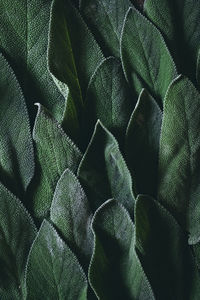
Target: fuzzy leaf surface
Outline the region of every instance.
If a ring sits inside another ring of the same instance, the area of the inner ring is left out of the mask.
[[[0,297],[2,300],[11,299],[21,300],[23,296],[24,275],[26,262],[31,245],[36,235],[36,228],[31,218],[28,213],[25,209],[20,201],[9,191],[0,183],[0,197],[1,201],[0,218],[0,269],[1,267],[0,276]]]
[[[100,121],[97,121],[93,135],[81,162],[78,170],[78,174],[81,183],[84,188],[89,199],[91,208],[95,211],[99,206],[109,198],[113,197],[114,198],[125,206],[129,212],[131,216],[133,216],[134,206],[134,198],[132,190],[132,181],[131,176],[121,153],[117,142],[113,135],[104,127]]]
[[[199,240],[200,232],[199,218],[200,212],[200,204],[199,200],[200,186],[200,162],[199,158],[200,154],[200,135],[199,131],[200,125],[200,95],[189,79],[179,76],[170,86],[166,95],[164,107],[163,121],[161,135],[159,161],[159,167],[158,198],[161,203],[168,208],[178,221],[190,234],[190,243],[195,243]]]
[[[87,280],[85,275],[76,258],[72,252],[59,236],[56,231],[48,221],[44,220],[29,254],[26,272],[26,290],[28,299],[52,299],[87,300]]]
[[[114,200],[108,200],[96,212],[93,219],[92,226],[95,238],[95,245],[92,259],[89,271],[89,278],[91,285],[99,299],[109,300],[113,299],[136,299],[140,300],[155,299],[150,286],[142,268],[139,260],[135,251],[134,243],[135,237],[134,226],[126,210]]]

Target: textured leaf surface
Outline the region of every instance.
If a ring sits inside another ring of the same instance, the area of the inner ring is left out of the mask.
[[[132,216],[134,208],[134,197],[132,191],[132,181],[131,176],[124,160],[120,152],[118,144],[113,135],[98,121],[95,127],[95,130],[89,145],[79,166],[78,175],[85,190],[89,198],[91,208],[95,211],[103,202],[112,197],[124,205]]]
[[[114,200],[109,200],[99,208],[95,214],[92,225],[95,238],[95,247],[89,271],[89,276],[90,282],[97,296],[101,299],[137,299],[146,300],[154,299],[153,293],[136,254],[134,244],[134,226],[128,214],[124,208]]]
[[[20,84],[25,92],[25,96],[28,101],[28,106],[31,112],[33,112],[33,104],[36,99],[48,108],[58,120],[61,120],[64,103],[64,99],[55,86],[48,71],[46,58],[47,52],[49,21],[51,0],[38,0],[33,2],[29,0],[20,1],[0,0],[0,26],[1,30],[0,37],[0,48],[6,56],[14,69],[16,74],[19,79]]]
[[[70,247],[74,251],[81,262],[84,266],[88,266],[89,261],[91,257],[93,245],[93,240],[92,233],[90,227],[91,220],[92,216],[89,206],[87,198],[78,180],[74,174],[68,169],[64,171],[57,184],[52,203],[50,216],[52,221],[60,231]]]
[[[71,171],[76,172],[80,161],[82,156],[79,150],[68,137],[64,132],[61,127],[54,119],[50,114],[45,108],[38,104],[38,112],[35,123],[33,136],[36,144],[38,168],[32,188],[34,193],[34,214],[38,217],[43,217],[48,215],[51,204],[53,197],[54,192],[57,182],[62,174],[66,168],[69,168]]]
[[[169,84],[176,77],[176,68],[164,41],[162,36],[153,24],[152,24],[134,8],[130,8],[126,16],[123,29],[121,43],[121,56],[126,76],[129,82],[139,95],[140,91],[140,83],[138,86],[138,80],[135,80],[134,72],[143,83],[143,84],[158,101],[163,100]]]
[[[181,228],[171,214],[161,206],[158,202],[147,196],[139,196],[136,203],[135,215],[136,235],[136,246],[139,257],[155,294],[156,299],[181,299],[185,300],[190,299],[198,299],[200,290],[200,278],[190,249],[187,242],[187,236],[183,234]]]
[[[111,57],[106,59],[105,59],[95,72],[91,80],[87,91],[85,107],[85,114],[83,120],[83,126],[87,123],[86,129],[84,131],[91,137],[97,119],[100,119],[107,129],[113,133],[117,139],[121,142],[123,141],[126,128],[130,115],[135,103],[130,94],[130,92],[123,74],[123,71],[120,63],[116,58]]]
[[[8,186],[10,190],[21,197],[27,188],[34,174],[34,160],[33,147],[28,114],[23,94],[18,82],[13,71],[1,53],[0,55],[0,99],[1,103],[0,116],[0,159],[0,177],[3,183]]]
[[[103,58],[101,51],[98,45],[91,34],[76,8],[67,0],[54,0],[52,8],[51,17],[49,48],[48,58],[50,71],[54,79],[64,96],[68,99],[63,124],[68,134],[75,139],[77,138],[79,129],[80,113],[88,84],[90,79],[96,68]]]
[[[36,228],[31,218],[19,200],[0,183],[0,199],[1,203],[0,216],[0,269],[1,267],[0,275],[0,299],[22,299],[22,290],[24,282],[24,274],[27,256],[31,246],[36,234]]]
[[[126,137],[126,154],[128,165],[131,171],[134,181],[135,188],[137,193],[142,194],[155,195],[157,190],[158,157],[159,147],[160,134],[162,118],[162,114],[160,109],[155,101],[147,91],[143,89],[139,97],[138,102],[131,116],[127,130]]]
[[[190,78],[195,80],[195,74],[196,64],[199,46],[200,34],[200,24],[199,20],[200,10],[199,1],[193,0],[189,1],[185,0],[177,0],[171,1],[165,0],[161,1],[157,0],[149,0],[145,2],[144,9],[146,14],[156,26],[160,29],[164,36],[168,45],[174,56],[179,67],[180,72],[189,76]]]
[[[200,186],[200,162],[199,158],[200,152],[200,135],[199,131],[200,125],[200,95],[190,81],[184,77],[178,77],[170,86],[166,95],[161,136],[159,162],[159,174],[158,197],[165,207],[166,205],[171,212],[177,219],[190,233],[190,243],[194,243],[199,240],[200,232],[199,218],[200,212],[200,204],[199,200]]]
[[[26,273],[26,286],[28,299],[67,299],[72,300],[76,299],[83,300],[88,298],[86,296],[87,292],[87,282],[86,277],[75,256],[58,235],[54,228],[45,220],[44,220],[29,254]]]
[[[81,12],[85,18],[96,38],[99,43],[107,56],[112,55],[116,57],[120,57],[120,40],[122,28],[126,12],[130,6],[133,6],[129,0],[113,0],[109,1],[105,0],[98,0],[94,2],[93,0],[81,0],[80,8]]]

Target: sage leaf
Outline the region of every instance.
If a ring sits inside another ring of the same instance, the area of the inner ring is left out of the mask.
[[[131,176],[121,153],[117,142],[113,135],[106,129],[100,121],[97,121],[93,135],[86,151],[81,161],[78,171],[78,176],[82,185],[88,196],[92,210],[94,211],[110,197],[114,198],[125,206],[129,212],[131,216],[133,216],[134,206],[134,198],[132,190],[132,181]]]
[[[200,151],[200,136],[199,132],[200,124],[200,95],[195,88],[189,79],[180,75],[170,86],[166,95],[164,106],[164,111],[160,145],[159,164],[158,198],[161,203],[168,208],[182,226],[189,232],[190,236],[189,242],[193,244],[199,240],[200,234],[199,215],[200,207],[199,198],[200,186],[199,182],[200,178],[200,163],[199,159]]]
[[[81,300],[87,299],[87,279],[82,269],[73,253],[58,235],[56,231],[48,221],[44,220],[43,222],[29,254],[26,271],[26,290],[28,299],[65,299],[74,300],[74,299]]]
[[[136,239],[136,247],[138,255],[155,294],[156,299],[181,299],[185,300],[190,299],[198,299],[199,295],[200,285],[199,274],[196,267],[195,262],[188,244],[186,236],[179,225],[170,213],[156,201],[152,198],[144,195],[139,195],[136,202],[135,215]]]
[[[80,0],[80,10],[87,22],[104,52],[106,56],[112,55],[119,58],[120,56],[120,40],[122,28],[126,12],[132,4],[129,0],[124,0],[123,3],[119,0],[110,0],[112,1],[100,0],[95,1],[89,0]]]
[[[200,50],[199,48],[197,60],[196,71],[196,80],[199,88],[200,86]]]
[[[85,113],[83,119],[83,127],[85,124],[85,130],[84,130],[86,137],[84,141],[88,143],[89,138],[91,138],[93,130],[98,118],[105,125],[108,130],[112,132],[119,142],[123,145],[125,131],[127,126],[130,115],[135,103],[131,95],[125,79],[123,73],[122,69],[121,64],[116,58],[111,57],[104,60],[96,70],[92,78],[88,87],[86,98],[85,107]]]
[[[150,22],[134,8],[130,8],[126,15],[123,28],[121,42],[121,57],[126,77],[132,87],[135,88],[138,94],[141,92],[140,87],[135,79],[134,72],[143,83],[143,87],[147,88],[147,89],[161,104],[163,100],[169,84],[177,76],[176,68],[162,36],[155,26]]]
[[[1,30],[0,39],[0,48],[1,50],[9,60],[21,85],[27,100],[27,105],[30,112],[31,120],[34,121],[35,115],[35,111],[33,105],[36,99],[49,109],[53,115],[58,121],[62,120],[64,104],[64,99],[56,87],[48,71],[47,64],[47,49],[51,0],[39,0],[33,3],[27,0],[18,2],[7,0],[0,0],[0,26]]]
[[[95,238],[95,245],[92,259],[89,271],[89,277],[90,283],[99,299],[139,299],[143,300],[146,299],[155,299],[148,281],[142,268],[139,260],[135,251],[134,240],[135,242],[134,226],[126,210],[114,200],[107,200],[96,212],[93,219],[92,226]]]
[[[80,15],[77,9],[67,0],[54,0],[52,5],[49,40],[48,59],[49,70],[60,90],[67,100],[64,116],[63,125],[68,135],[76,141],[80,133],[79,122],[86,91],[89,81],[97,66],[104,57],[98,45]]]
[[[199,2],[195,0],[190,1],[184,0],[167,1],[167,0],[162,1],[156,0],[149,0],[144,3],[144,10],[149,19],[157,26],[163,34],[170,49],[174,57],[179,69],[180,73],[184,74],[188,76],[195,82],[195,73],[197,57],[199,48],[200,32],[199,16],[200,12]]]
[[[51,220],[56,226],[62,234],[62,236],[66,239],[67,243],[77,256],[82,264],[87,267],[88,267],[92,252],[93,244],[93,240],[92,233],[90,227],[91,220],[92,216],[87,198],[76,176],[68,169],[66,169],[61,176],[57,184],[54,195],[51,207],[51,211],[50,216]]]
[[[1,201],[0,218],[0,265],[1,269],[0,274],[0,299],[14,299],[19,300],[23,299],[24,275],[25,268],[26,262],[31,245],[36,235],[36,228],[30,216],[19,200],[4,186],[0,182],[0,197]]]
[[[23,93],[14,73],[10,66],[2,54],[0,54],[0,99],[1,103],[0,118],[0,161],[0,179],[12,192],[18,196],[23,197],[24,194],[34,174],[34,161],[33,146],[30,128],[29,118]]]
[[[140,94],[138,101],[134,110],[132,114],[127,128],[126,137],[126,157],[128,165],[132,175],[135,187],[136,193],[143,194],[154,195],[155,197],[157,190],[157,182],[158,162],[159,144],[161,127],[162,117],[162,113],[159,107],[156,102],[147,91],[148,90],[143,89]]]
[[[49,215],[50,208],[55,188],[58,181],[63,172],[67,168],[76,173],[82,155],[80,151],[64,132],[60,125],[42,105],[38,104],[38,113],[35,122],[33,136],[36,145],[37,163],[37,174],[32,186],[33,194],[33,209],[34,215],[38,218],[42,218]]]

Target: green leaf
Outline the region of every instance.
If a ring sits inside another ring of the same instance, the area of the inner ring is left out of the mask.
[[[138,94],[141,92],[140,87],[135,80],[134,72],[143,83],[143,84],[158,101],[163,101],[166,92],[169,84],[177,76],[176,68],[164,41],[160,33],[152,23],[151,23],[134,8],[130,8],[126,15],[121,40],[121,56],[125,73],[128,81]]]
[[[26,271],[26,290],[28,299],[64,299],[75,300],[73,299],[82,300],[87,299],[87,280],[85,275],[75,256],[68,247],[58,235],[54,228],[45,219],[43,222],[29,254]]]
[[[91,34],[76,8],[67,0],[54,0],[52,6],[50,26],[48,60],[49,68],[54,80],[65,97],[67,101],[63,124],[67,134],[71,136],[73,140],[77,140],[79,132],[80,111],[81,112],[86,91],[89,81],[97,66],[103,58],[101,51],[98,45]]]
[[[92,252],[93,244],[92,232],[91,231],[90,226],[92,215],[89,206],[87,198],[78,180],[74,174],[67,168],[61,176],[57,184],[54,195],[51,207],[50,217],[52,221],[56,226],[62,234],[62,236],[66,239],[67,243],[77,256],[82,264],[83,265],[88,267]]]
[[[37,172],[32,187],[34,195],[33,196],[33,208],[35,216],[42,219],[44,216],[48,216],[55,188],[58,180],[66,168],[69,168],[72,172],[76,172],[82,156],[81,153],[74,143],[70,140],[61,127],[44,107],[38,104],[38,113],[35,121],[33,137],[36,144],[37,162]]]
[[[200,125],[200,95],[190,81],[186,77],[179,76],[170,86],[166,95],[164,106],[164,111],[160,145],[159,164],[159,168],[158,197],[162,204],[168,208],[177,219],[190,234],[190,243],[195,243],[199,240],[200,234],[199,214],[200,210],[199,194],[200,192],[200,162],[199,158],[200,152],[200,135],[199,131]]]
[[[85,114],[83,118],[83,122],[82,126],[85,126],[85,136],[91,138],[94,127],[98,118],[105,125],[107,129],[113,133],[117,138],[123,145],[124,139],[125,131],[133,108],[135,103],[131,95],[125,79],[123,73],[122,69],[121,64],[116,58],[111,57],[104,60],[96,70],[91,80],[87,91],[85,107]],[[85,142],[87,142],[89,138],[85,138]]]
[[[193,80],[195,80],[195,71],[198,52],[199,48],[200,32],[200,26],[199,19],[200,9],[199,2],[195,0],[188,1],[186,0],[177,0],[171,1],[165,0],[161,1],[157,0],[149,0],[145,1],[144,8],[145,12],[148,17],[160,30],[162,32],[179,68],[180,72],[187,75]]]
[[[134,230],[134,226],[126,210],[114,200],[107,200],[97,211],[94,216],[92,226],[95,238],[95,245],[89,271],[89,280],[99,300],[100,299],[139,299],[143,300],[146,299],[155,299],[153,293],[136,254],[134,245],[135,239]]]
[[[0,299],[17,299],[21,300],[23,295],[24,275],[25,267],[27,258],[31,245],[36,234],[36,228],[30,216],[19,200],[9,191],[0,183],[0,197],[1,201],[0,210],[0,279]]]
[[[91,140],[79,166],[78,173],[81,183],[84,188],[89,199],[91,208],[95,211],[103,202],[112,197],[114,198],[125,206],[129,212],[131,216],[133,216],[134,206],[134,198],[132,190],[132,181],[131,176],[121,153],[117,142],[113,135],[104,127],[99,120],[97,123]]]
[[[123,0],[123,4],[121,0],[113,0],[109,1],[105,0],[96,0],[95,2],[92,0],[80,0],[80,8],[81,12],[89,25],[106,56],[112,55],[119,58],[120,56],[120,40],[122,28],[126,12],[130,6],[133,6],[129,0]]]
[[[128,165],[132,174],[133,179],[135,187],[137,193],[141,193],[155,196],[157,187],[158,158],[159,146],[160,134],[162,118],[162,113],[160,109],[155,101],[147,91],[143,89],[139,97],[138,101],[130,119],[129,124],[127,128],[126,139],[126,156]]]
[[[197,60],[196,71],[196,78],[198,86],[199,88],[200,86],[200,50],[199,48]]]
[[[0,26],[1,30],[0,39],[0,48],[8,59],[14,69],[15,72],[24,92],[26,100],[28,100],[27,105],[31,114],[32,122],[35,116],[35,112],[33,104],[37,98],[39,101],[53,113],[54,117],[60,121],[62,119],[64,104],[64,99],[56,87],[48,71],[47,64],[47,50],[50,12],[51,0],[37,0],[34,4],[30,1],[26,0],[17,2],[8,0],[0,0]]]
[[[135,215],[136,237],[136,246],[137,252],[155,294],[156,299],[168,300],[171,299],[199,299],[200,283],[200,278],[190,249],[187,242],[187,236],[183,233],[181,228],[172,215],[157,202],[148,196],[140,195],[136,202]]]
[[[29,119],[23,93],[13,71],[4,57],[0,53],[0,92],[1,96],[0,125],[1,130],[0,131],[0,178],[3,183],[18,196],[23,196],[34,174],[34,160],[33,147],[30,129]]]

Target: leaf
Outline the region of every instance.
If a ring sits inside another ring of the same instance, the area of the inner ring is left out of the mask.
[[[92,217],[87,198],[78,180],[74,174],[68,169],[66,169],[61,176],[57,184],[54,195],[51,207],[50,217],[52,221],[60,231],[70,247],[78,257],[83,266],[88,266],[91,257],[93,245],[93,241],[92,234],[90,227],[91,219]]]
[[[159,161],[159,168],[158,197],[160,202],[169,209],[171,213],[175,216],[178,221],[190,234],[189,242],[193,244],[199,240],[200,233],[199,218],[200,204],[199,200],[200,184],[200,163],[199,159],[200,151],[200,135],[199,131],[200,125],[200,96],[190,80],[180,75],[176,80],[173,81],[169,88],[165,99],[163,121],[161,135]]]
[[[58,235],[54,228],[44,219],[37,236],[32,246],[27,263],[26,276],[26,287],[28,299],[67,299],[71,300],[78,299],[82,300],[87,299],[87,280],[85,275],[75,256],[68,247]]]
[[[89,138],[91,138],[94,127],[97,119],[100,119],[102,123],[106,126],[106,128],[112,132],[123,145],[124,140],[124,136],[127,124],[132,110],[134,106],[134,100],[133,100],[123,74],[123,71],[120,63],[116,58],[111,57],[104,60],[96,70],[92,77],[87,91],[85,107],[85,113],[83,118],[83,122],[82,126],[85,126],[85,142],[87,142]]]
[[[160,109],[155,101],[147,91],[148,90],[143,89],[140,94],[138,101],[130,119],[126,134],[126,156],[128,165],[132,175],[135,187],[137,193],[141,194],[155,195],[157,188],[158,156],[161,125],[162,119],[162,113]]]
[[[98,45],[91,34],[76,8],[67,0],[54,0],[52,6],[50,28],[48,58],[49,69],[56,83],[68,102],[66,106],[63,123],[65,129],[68,135],[76,141],[78,140],[79,133],[80,112],[81,114],[86,91],[89,81],[97,66],[103,58],[103,55]]]
[[[35,113],[33,105],[36,99],[49,109],[56,119],[61,121],[63,113],[64,103],[64,99],[63,97],[55,86],[48,71],[46,62],[50,12],[51,0],[39,0],[33,5],[32,1],[20,1],[0,0],[0,26],[1,30],[0,39],[0,48],[13,67],[22,88],[24,92],[28,108],[31,113],[31,120],[33,121],[35,117]]]
[[[30,129],[29,119],[23,94],[18,82],[13,71],[2,54],[0,54],[0,91],[1,95],[0,126],[1,130],[0,131],[0,177],[2,182],[17,195],[22,197],[28,186],[34,174],[34,160],[33,147]]]
[[[78,170],[78,174],[80,181],[88,196],[92,210],[94,211],[111,196],[124,205],[132,217],[134,208],[134,198],[132,190],[132,181],[130,173],[122,156],[117,142],[113,135],[105,128],[99,120],[98,120],[92,137],[87,149],[83,157]]]
[[[199,48],[197,60],[196,73],[196,80],[199,87],[200,85],[200,50]]]
[[[155,299],[152,291],[142,267],[135,251],[134,240],[135,242],[134,230],[134,226],[126,210],[114,200],[107,200],[96,212],[93,219],[92,226],[95,238],[95,245],[89,271],[89,280],[99,300],[100,299],[142,299]]]
[[[133,6],[129,0],[124,0],[123,3],[119,0],[113,0],[109,1],[103,0],[98,0],[94,2],[93,0],[81,0],[80,5],[80,10],[89,25],[106,56],[112,55],[119,58],[120,56],[120,38],[124,19],[127,11],[130,6]]]
[[[184,0],[178,0],[170,1],[166,0],[162,1],[156,0],[149,0],[145,1],[144,8],[145,12],[148,17],[160,30],[162,32],[179,68],[180,73],[182,73],[188,76],[195,82],[195,73],[197,57],[199,48],[200,32],[199,16],[200,12],[199,2],[195,0],[190,1]]]
[[[79,150],[76,146],[68,137],[64,132],[61,127],[54,119],[46,109],[42,105],[38,104],[38,113],[35,122],[33,136],[34,140],[36,144],[37,160],[38,163],[37,168],[37,173],[35,177],[35,181],[32,187],[34,195],[33,196],[33,208],[35,216],[39,218],[43,218],[49,215],[49,212],[54,192],[57,182],[62,174],[66,168],[69,168],[72,172],[76,172],[80,161],[82,156],[81,152]]]
[[[138,94],[142,91],[135,80],[134,72],[141,79],[144,85],[149,91],[157,100],[162,102],[163,100],[169,84],[177,76],[176,68],[164,41],[160,33],[152,23],[151,23],[134,8],[130,8],[127,12],[122,33],[121,44],[121,57],[126,77],[132,87],[136,90]]]
[[[165,300],[172,299],[199,299],[200,284],[199,275],[194,260],[187,242],[187,236],[183,234],[182,230],[176,221],[168,211],[162,207],[159,203],[148,196],[140,195],[136,202],[135,215],[136,237],[136,247],[138,255],[155,294],[156,299],[161,299]]]
[[[24,274],[25,267],[27,256],[33,240],[36,234],[36,228],[30,216],[20,201],[4,186],[0,182],[0,197],[1,201],[0,218],[0,266],[1,270],[0,275],[0,299],[22,299],[23,294]]]

